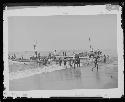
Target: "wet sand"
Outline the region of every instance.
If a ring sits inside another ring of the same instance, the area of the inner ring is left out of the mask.
[[[97,70],[95,68],[94,71],[91,71],[91,69],[93,66],[94,65],[87,66],[83,66],[79,68],[70,68],[58,70],[51,72],[42,73],[33,75],[28,77],[18,79],[10,80],[9,83],[9,87],[10,91],[21,91],[38,90],[63,90],[80,89],[102,89],[117,88],[118,86],[118,69],[117,62],[113,62],[113,63],[104,65],[106,64],[99,65],[99,72],[95,71]]]

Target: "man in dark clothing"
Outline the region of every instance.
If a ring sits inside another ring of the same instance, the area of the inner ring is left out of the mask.
[[[38,60],[40,60],[40,53],[38,53]]]
[[[75,69],[76,59],[73,59],[73,64]]]
[[[92,68],[92,72],[94,68],[97,68],[97,72],[98,70],[98,60],[99,56],[94,57],[95,59],[94,64],[96,65]]]
[[[104,63],[106,63],[106,55],[104,53]]]
[[[37,51],[35,51],[35,54],[37,58]]]
[[[69,66],[72,67],[72,59],[69,59]]]
[[[64,57],[64,53],[63,51],[63,55]]]
[[[59,60],[59,65],[61,66],[62,61],[60,57]]]
[[[79,56],[77,60],[79,60],[77,62],[79,68],[80,66],[80,59]]]
[[[66,57],[66,53],[65,51],[65,55]]]
[[[66,66],[66,62],[66,58],[64,58],[64,66]],[[66,68],[67,68],[68,67],[66,67]]]
[[[14,52],[14,59],[16,59],[16,56]]]
[[[44,58],[44,65],[47,66],[47,58]]]

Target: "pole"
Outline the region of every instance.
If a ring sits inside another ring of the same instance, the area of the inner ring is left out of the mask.
[[[92,48],[91,39],[89,35],[89,47],[90,51],[93,51],[93,46]]]
[[[36,42],[34,44],[34,52],[37,58],[37,49],[36,51],[37,43],[37,39]]]

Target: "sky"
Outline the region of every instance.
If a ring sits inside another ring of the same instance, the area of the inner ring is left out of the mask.
[[[90,37],[92,46],[96,49],[111,49],[115,51],[117,51],[117,15],[113,14],[101,14],[99,15],[65,15],[45,16],[14,16],[8,17],[8,43],[9,51],[33,51],[33,46],[34,40],[37,40],[37,49],[41,51],[46,51],[66,49],[68,50],[73,49],[89,49],[89,35]]]

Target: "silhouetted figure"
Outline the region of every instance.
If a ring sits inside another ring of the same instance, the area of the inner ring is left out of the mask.
[[[72,67],[72,59],[69,59],[69,66]]]
[[[109,60],[109,55],[107,55],[106,62],[108,61],[109,63],[110,58]]]
[[[40,60],[40,53],[38,53],[38,60]]]
[[[8,55],[8,59],[12,58],[10,56],[10,55]]]
[[[65,55],[66,57],[66,53],[65,51]]]
[[[64,59],[64,65],[67,69],[66,65],[66,61],[67,62],[65,57]]]
[[[46,66],[47,64],[47,59],[45,57],[43,60],[44,63],[42,64]]]
[[[11,59],[13,60],[14,58],[12,55]]]
[[[62,59],[60,58],[59,58],[59,63],[60,67],[62,63]]]
[[[56,51],[55,49],[54,54],[56,57]]]
[[[14,52],[14,59],[16,59],[16,56]]]
[[[63,55],[64,57],[64,53],[63,51]]]
[[[73,65],[75,69],[75,67],[76,59],[74,57],[73,61]]]
[[[35,51],[35,54],[37,58],[37,51]]]
[[[94,57],[95,61],[94,60],[94,65],[96,65],[92,68],[92,72],[94,68],[97,68],[97,72],[98,70],[98,60],[99,56]]]
[[[77,67],[80,67],[80,58],[78,56],[77,61]]]
[[[48,57],[51,59],[52,55],[51,57],[51,53],[49,53]]]
[[[106,63],[106,55],[104,53],[104,63]]]

